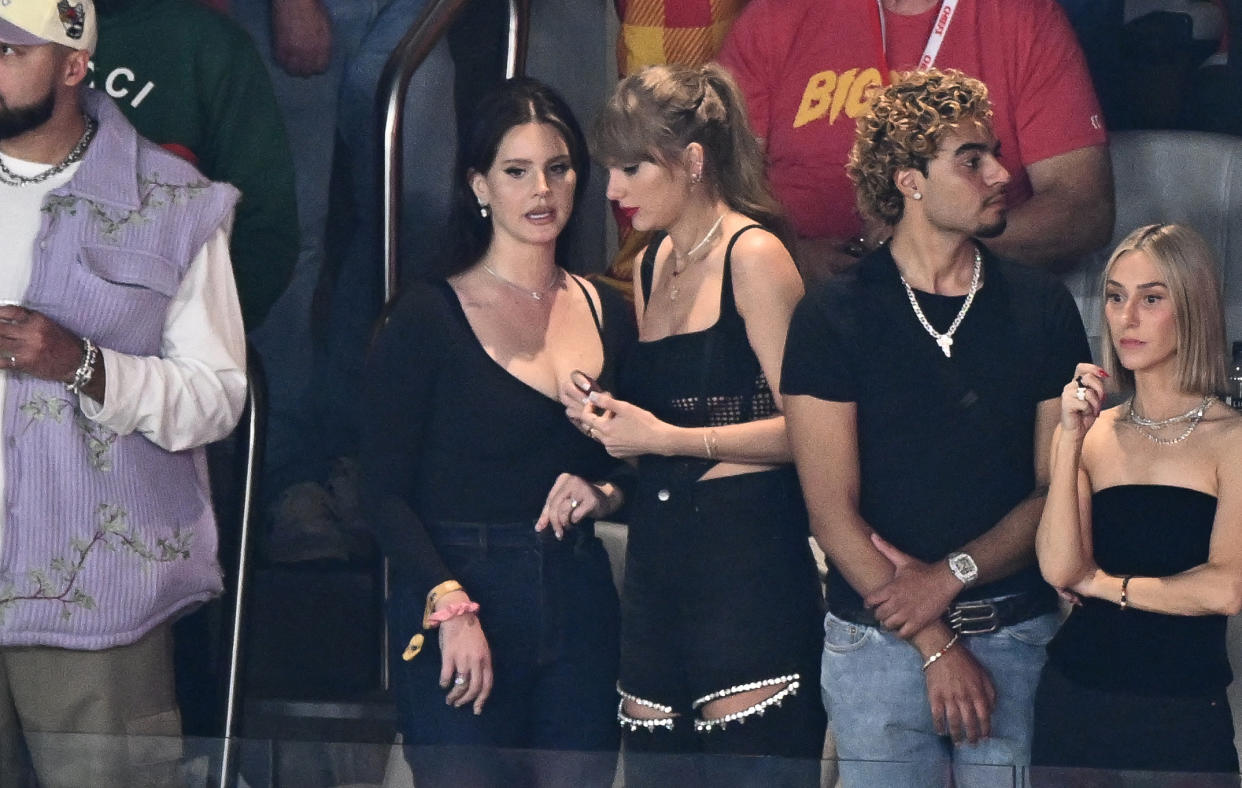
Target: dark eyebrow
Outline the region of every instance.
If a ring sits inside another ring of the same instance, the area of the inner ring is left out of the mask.
[[[961,144],[954,152],[954,156],[959,156],[965,153],[974,152],[989,152],[996,156],[1000,151],[1000,142],[995,142],[990,144],[979,142],[969,142]]]

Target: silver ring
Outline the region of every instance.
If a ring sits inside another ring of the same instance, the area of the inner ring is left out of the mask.
[[[577,499],[572,497],[569,499],[569,503],[571,510],[577,509],[581,502]]]
[[[1080,401],[1085,401],[1086,397],[1087,387],[1079,386],[1075,393],[1076,398]]]
[[[460,686],[467,683],[467,678],[461,674],[457,674],[453,680],[453,684],[456,686]]]

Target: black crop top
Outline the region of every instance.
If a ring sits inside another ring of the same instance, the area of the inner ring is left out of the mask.
[[[609,478],[625,464],[608,456],[601,445],[586,437],[566,419],[564,406],[511,375],[487,353],[472,330],[457,295],[446,282],[413,284],[395,308],[369,357],[362,420],[362,491],[365,508],[396,571],[407,573],[428,588],[450,577],[424,527],[425,521],[506,522],[535,521],[557,476],[564,471],[594,481]],[[609,288],[598,287],[603,316],[594,315],[603,347],[602,385],[609,386],[619,361],[636,338],[631,306]]]
[[[1089,597],[1069,617],[1048,648],[1050,662],[1066,676],[1086,686],[1149,695],[1195,696],[1222,693],[1232,678],[1226,650],[1226,617],[1222,615],[1183,616],[1120,608],[1115,602]],[[1187,488],[1158,485],[1122,485],[1101,489],[1092,495],[1092,527],[1094,556],[1101,569],[1115,576],[1167,577],[1206,562],[1218,500],[1213,496]]]
[[[681,427],[721,426],[764,419],[778,414],[768,383],[747,336],[744,322],[736,308],[731,273],[731,254],[738,237],[759,224],[752,224],[737,231],[730,239],[726,250],[718,320],[710,328],[636,344],[620,374],[619,389],[622,398],[648,410],[663,421]],[[640,273],[645,305],[650,299],[655,258],[665,234],[661,232],[652,239],[642,259]]]

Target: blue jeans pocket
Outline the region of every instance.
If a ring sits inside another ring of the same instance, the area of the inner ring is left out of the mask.
[[[841,654],[849,653],[858,649],[865,645],[872,628],[840,619],[831,613],[826,613],[824,620],[825,637],[824,642],[824,651]]]

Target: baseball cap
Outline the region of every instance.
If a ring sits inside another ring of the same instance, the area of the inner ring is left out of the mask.
[[[76,50],[94,51],[97,40],[97,21],[92,0],[0,0],[0,43],[22,46],[30,46],[57,43]]]

